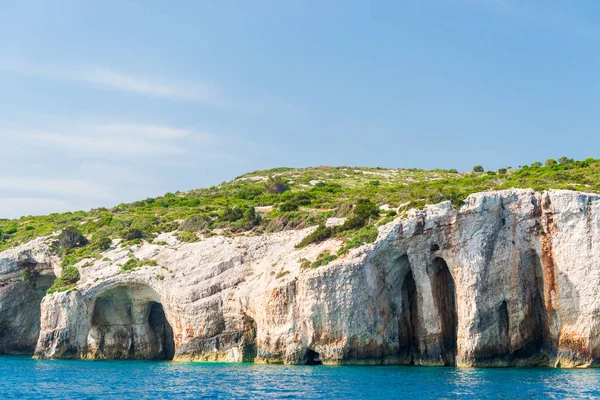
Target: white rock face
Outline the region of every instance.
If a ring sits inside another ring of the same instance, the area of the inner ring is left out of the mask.
[[[58,268],[58,260],[48,252],[47,239],[37,239],[24,245],[0,253],[0,354],[23,354],[32,353],[37,342],[40,329],[40,303],[47,289],[51,286]]]
[[[446,202],[417,211],[380,228],[378,240],[317,269],[301,270],[302,260],[314,261],[322,251],[336,252],[343,244],[335,239],[299,250],[293,247],[314,228],[253,237],[214,237],[190,244],[160,239],[170,245],[147,244],[129,249],[114,249],[102,255],[111,261],[95,261],[91,267],[80,268],[81,280],[76,290],[45,296],[41,303],[41,330],[35,353],[41,358],[154,358],[183,360],[252,361],[267,363],[392,364],[482,366],[522,366],[597,367],[600,357],[600,196],[568,191],[552,191],[542,194],[529,190],[509,190],[471,195],[459,212]],[[155,259],[159,266],[145,266],[128,273],[119,273],[120,266],[127,261],[130,253],[139,259]],[[17,250],[0,253],[0,266],[16,279],[18,267],[8,268]]]

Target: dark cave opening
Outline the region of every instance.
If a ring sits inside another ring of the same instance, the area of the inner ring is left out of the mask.
[[[322,365],[322,363],[320,359],[319,353],[318,353],[311,349],[307,349],[303,359],[303,364],[306,365],[312,365],[310,366],[318,365]]]
[[[244,315],[244,324],[243,347],[243,351],[242,362],[253,362],[257,356],[257,326],[255,320],[251,317],[247,315]]]
[[[524,346],[515,351],[515,357],[520,358],[539,357],[539,361],[543,364],[543,358],[546,358],[552,347],[549,341],[549,328],[548,317],[545,306],[544,291],[544,274],[542,265],[540,259],[534,251],[522,255],[520,267],[524,276],[528,278],[524,283],[524,292],[529,294],[525,300],[526,302],[525,317],[519,327],[521,335],[528,338]]]
[[[413,275],[412,270],[409,269],[404,277],[401,289],[401,312],[399,320],[399,348],[400,356],[408,360],[407,364],[414,365],[415,354],[418,353],[418,332],[417,328],[418,324],[418,300],[416,284]]]
[[[510,346],[510,341],[509,330],[510,332],[509,317],[507,303],[506,301],[503,301],[498,308],[498,329],[500,341],[501,349],[501,354],[508,354]]]
[[[109,290],[101,295],[95,302],[88,339],[89,351],[93,358],[108,359],[135,359],[172,360],[175,353],[175,346],[173,330],[167,319],[163,306],[158,300],[157,294],[151,288],[141,285],[122,286]]]
[[[444,259],[438,257],[433,260],[432,289],[433,298],[436,309],[440,318],[441,328],[441,340],[440,344],[442,357],[444,364],[448,366],[456,364],[457,347],[457,330],[458,320],[456,308],[456,297],[454,280]]]
[[[153,302],[150,308],[148,320],[149,326],[156,336],[161,349],[156,355],[156,359],[169,360],[173,359],[175,352],[174,336],[172,328],[166,318],[162,304],[157,302]]]

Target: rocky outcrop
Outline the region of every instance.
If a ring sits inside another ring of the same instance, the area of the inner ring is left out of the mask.
[[[509,190],[471,195],[460,210],[454,210],[448,202],[424,208],[381,227],[377,241],[354,250],[330,264],[317,269],[301,270],[302,260],[315,260],[322,251],[336,252],[342,244],[334,240],[296,250],[294,246],[314,228],[253,237],[214,237],[190,244],[179,243],[171,234],[162,234],[153,244],[110,250],[88,267],[80,267],[81,281],[75,290],[48,295],[41,301],[41,330],[35,353],[39,358],[125,358],[206,361],[253,361],[263,363],[314,364],[404,364],[425,365],[597,367],[600,357],[600,247],[600,196],[568,191],[552,191],[541,194],[530,190]],[[143,266],[130,273],[120,273],[120,266],[131,257],[156,260],[157,266]],[[0,296],[1,307],[12,307],[13,317],[24,314]],[[1,340],[14,332],[9,328],[0,333]],[[0,252],[0,260],[14,259]]]
[[[45,239],[38,239],[17,248],[0,253],[0,354],[32,354],[37,342],[40,329],[40,303],[46,291],[52,284],[55,278],[54,267],[57,261],[49,252]]]

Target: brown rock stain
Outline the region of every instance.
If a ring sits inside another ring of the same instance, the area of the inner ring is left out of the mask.
[[[585,339],[580,337],[575,333],[561,333],[559,341],[559,350],[567,350],[573,354],[583,358],[591,358],[592,354],[589,348],[588,341]]]
[[[551,204],[549,197],[545,197],[542,204],[543,210],[541,218],[545,221],[546,230],[540,227],[540,233],[542,252],[542,260],[544,277],[545,299],[545,305],[546,311],[550,312],[554,311],[552,303],[552,296],[557,293],[556,272],[555,260],[552,240],[555,229],[552,205]]]

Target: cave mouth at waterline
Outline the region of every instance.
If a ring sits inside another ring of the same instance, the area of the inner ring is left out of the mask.
[[[444,259],[438,257],[433,260],[432,277],[432,291],[434,303],[440,320],[441,329],[440,346],[442,359],[445,366],[452,366],[456,364],[457,346],[457,328],[458,320],[456,308],[456,297],[454,281],[447,264]]]
[[[418,302],[417,289],[412,270],[408,269],[402,283],[401,290],[401,311],[399,321],[399,349],[400,357],[409,365],[414,365],[415,359],[419,352],[418,335]]]
[[[242,362],[254,362],[257,355],[257,326],[255,320],[251,317],[245,314],[244,319],[244,326],[243,345],[243,349]]]
[[[175,353],[175,347],[173,331],[158,296],[154,290],[144,285],[134,285],[130,286],[122,286],[109,290],[96,299],[92,316],[91,327],[88,337],[88,351],[92,358],[107,359],[131,359],[172,360]]]
[[[173,332],[172,328],[166,318],[162,304],[157,302],[151,304],[148,320],[151,329],[157,337],[160,344],[161,350],[157,355],[157,359],[168,360],[172,360],[175,353],[175,348]]]
[[[322,365],[322,361],[320,359],[320,354],[311,349],[307,349],[303,359],[303,364],[313,366],[318,365]]]

